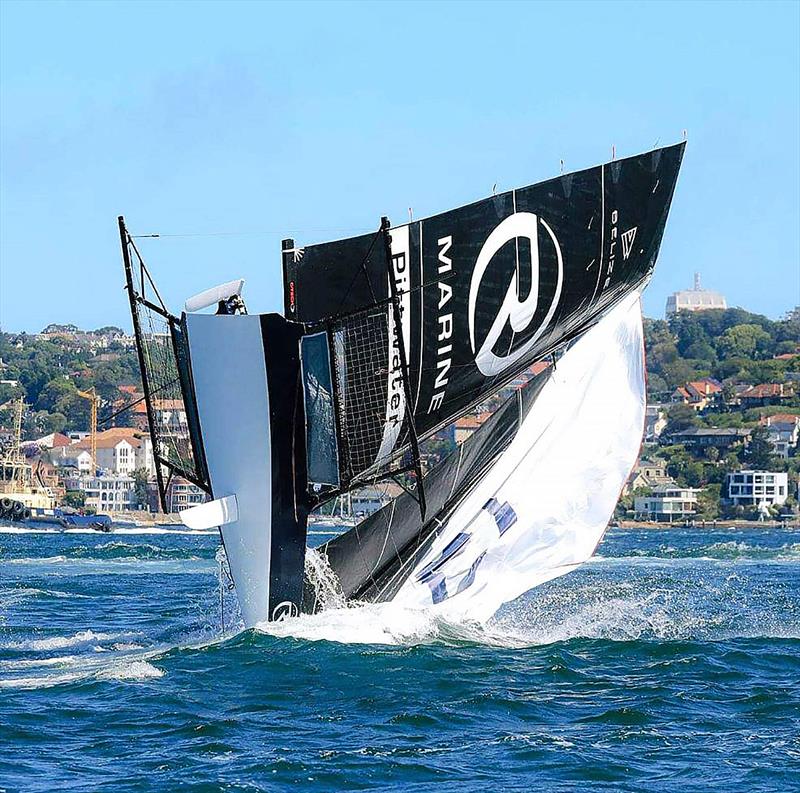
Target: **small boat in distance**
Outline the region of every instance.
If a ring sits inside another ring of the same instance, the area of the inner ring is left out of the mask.
[[[72,528],[87,528],[105,532],[111,532],[113,523],[112,518],[105,514],[82,514],[73,509],[56,507],[52,509],[42,509],[34,508],[25,522],[28,526],[65,529]]]

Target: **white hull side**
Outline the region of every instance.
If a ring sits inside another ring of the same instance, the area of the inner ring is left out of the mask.
[[[197,406],[212,491],[216,500],[235,495],[238,508],[238,519],[221,527],[223,540],[244,623],[249,628],[269,618],[269,579],[271,544],[271,465],[269,399],[261,328],[259,316],[188,314],[187,326]]]

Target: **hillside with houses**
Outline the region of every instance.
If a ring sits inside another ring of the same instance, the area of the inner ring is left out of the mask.
[[[774,518],[796,514],[800,463],[800,308],[777,321],[739,309],[720,308],[691,290],[678,294],[667,320],[645,320],[648,379],[648,403],[642,455],[622,494],[617,513],[618,519],[677,521]],[[155,469],[133,338],[115,326],[86,332],[71,325],[50,325],[38,334],[0,333],[0,447],[12,441],[12,406],[21,398],[26,406],[22,428],[23,447],[39,481],[51,489],[61,504],[99,510],[156,509]],[[500,392],[422,445],[423,466],[430,468],[472,434],[489,417],[502,399],[548,368],[550,361],[542,361],[507,385]],[[166,435],[186,433],[186,414],[179,400],[154,399],[155,418]],[[169,485],[170,508],[178,509],[204,499],[203,492],[177,477]],[[94,438],[91,431],[93,401],[97,416]]]

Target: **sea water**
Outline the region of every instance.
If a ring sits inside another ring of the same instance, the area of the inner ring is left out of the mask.
[[[341,609],[241,633],[224,577],[220,586],[216,535],[153,531],[34,533],[0,527],[0,791],[68,791],[493,790],[797,790],[800,777],[800,530],[762,529],[610,531],[590,564],[511,603],[489,625],[451,624],[384,606]]]

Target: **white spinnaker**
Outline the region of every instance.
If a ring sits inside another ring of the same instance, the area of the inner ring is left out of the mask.
[[[642,315],[638,292],[626,299],[580,339],[562,357],[510,445],[453,514],[431,548],[392,600],[401,606],[431,608],[448,618],[486,621],[502,606],[535,586],[569,572],[589,558],[600,541],[640,449],[646,405]]]

